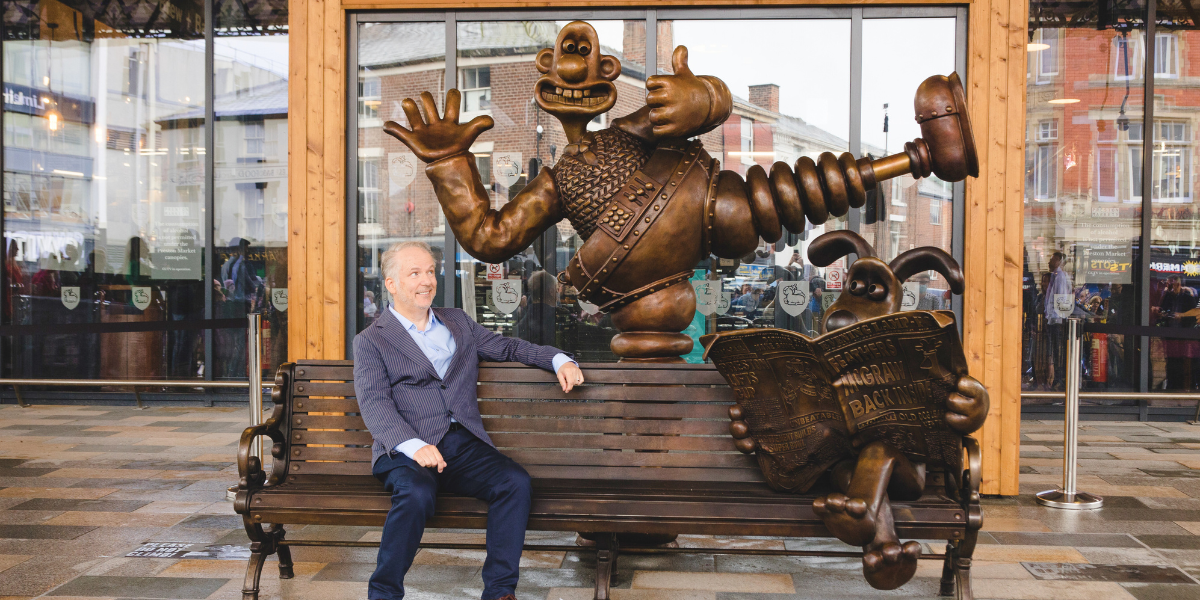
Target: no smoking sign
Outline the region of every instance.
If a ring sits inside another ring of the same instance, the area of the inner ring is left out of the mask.
[[[844,271],[840,268],[831,268],[827,270],[826,277],[826,289],[831,290],[841,290],[843,286]]]

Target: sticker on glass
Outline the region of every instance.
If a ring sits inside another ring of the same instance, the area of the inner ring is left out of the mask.
[[[827,268],[825,275],[826,289],[831,290],[841,290],[843,287],[844,272],[842,268],[832,267]]]
[[[145,310],[150,305],[151,301],[150,287],[143,287],[135,286],[131,288],[133,304],[140,310]]]
[[[1074,307],[1074,295],[1070,293],[1065,294],[1055,294],[1053,298],[1053,306],[1056,314],[1061,318],[1067,318],[1073,313]]]
[[[516,280],[507,279],[492,281],[492,298],[493,304],[498,311],[506,315],[511,314],[519,306],[521,295],[521,280]]]
[[[277,311],[284,312],[288,309],[288,288],[271,288],[271,299],[272,305]]]
[[[519,152],[494,152],[492,155],[492,174],[494,179],[505,187],[510,187],[517,183],[521,175],[521,168],[522,154]]]
[[[503,280],[504,264],[486,264],[486,279],[490,281]]]
[[[719,294],[717,290],[716,282],[708,280],[703,280],[699,281],[692,281],[696,296],[696,310],[706,316],[712,315],[717,310],[718,298]]]
[[[908,311],[915,310],[918,308],[920,299],[920,288],[921,284],[918,282],[907,282],[903,284],[901,300],[901,311]]]
[[[723,291],[718,297],[717,302],[716,313],[719,315],[727,314],[732,304],[732,291]]]
[[[808,281],[784,281],[779,284],[782,308],[788,315],[797,316],[805,310],[809,302]]]
[[[822,312],[827,311],[832,304],[836,301],[840,293],[826,291],[822,297]]]
[[[389,190],[390,196],[395,196],[408,187],[414,179],[417,172],[417,158],[411,151],[388,153],[388,173],[390,186]]]
[[[61,299],[62,303],[68,310],[72,310],[76,308],[80,302],[80,287],[76,286],[65,286],[61,288]]]

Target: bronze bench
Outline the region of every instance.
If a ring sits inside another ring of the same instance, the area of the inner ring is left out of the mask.
[[[478,402],[488,431],[498,447],[525,467],[533,479],[533,501],[529,524],[530,530],[586,532],[596,539],[595,599],[607,600],[618,553],[692,553],[861,557],[861,552],[712,548],[620,548],[617,533],[808,537],[833,538],[811,508],[814,495],[779,494],[766,486],[752,457],[738,453],[728,430],[732,392],[712,365],[599,363],[582,365],[588,383],[564,395],[549,372],[512,363],[481,363]],[[280,366],[271,395],[275,408],[271,419],[242,433],[238,457],[240,480],[234,510],[243,516],[252,551],[243,588],[244,600],[256,599],[264,560],[278,551],[281,579],[293,576],[289,546],[375,546],[370,542],[286,540],[283,527],[292,524],[382,526],[391,498],[370,472],[372,438],[357,413],[351,361],[302,361]],[[893,503],[897,529],[902,539],[948,539],[947,553],[921,557],[945,560],[940,593],[972,599],[969,577],[971,558],[982,521],[978,494],[980,462],[978,444],[966,438],[964,466],[953,473],[930,473],[926,493],[918,502]],[[428,527],[485,529],[487,504],[471,498],[442,495]],[[273,465],[269,476],[248,449],[255,436],[269,436]],[[482,544],[423,543],[424,548],[484,549]],[[582,546],[527,545],[527,550],[586,551]]]

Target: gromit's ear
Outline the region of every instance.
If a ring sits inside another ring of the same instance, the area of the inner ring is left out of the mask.
[[[809,259],[815,266],[822,267],[827,266],[835,261],[852,253],[857,254],[859,258],[874,257],[873,248],[857,233],[846,230],[839,230],[826,233],[818,237],[811,242],[808,248]]]
[[[609,81],[613,81],[617,79],[621,72],[621,64],[618,59],[610,55],[602,55],[599,62],[599,74],[605,79]]]
[[[553,62],[553,58],[554,50],[546,48],[539,51],[535,60],[535,65],[538,71],[543,74],[548,74]]]
[[[909,250],[897,256],[889,265],[899,281],[903,282],[913,275],[928,270],[933,270],[943,275],[946,279],[952,292],[956,294],[962,294],[965,288],[963,275],[960,266],[952,257],[943,250],[933,247],[922,247]]]

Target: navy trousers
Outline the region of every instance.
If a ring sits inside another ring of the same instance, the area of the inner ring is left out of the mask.
[[[486,544],[487,555],[482,571],[484,586],[481,600],[493,600],[515,592],[531,500],[530,477],[521,466],[462,427],[450,432],[436,445],[447,465],[441,474],[434,468],[424,468],[403,454],[396,452],[380,457],[373,466],[373,475],[382,481],[391,495],[392,505],[385,521],[376,569],[369,580],[368,600],[401,600],[404,596],[403,580],[414,559],[426,522],[434,513],[436,495],[441,491],[478,498],[488,503]]]

